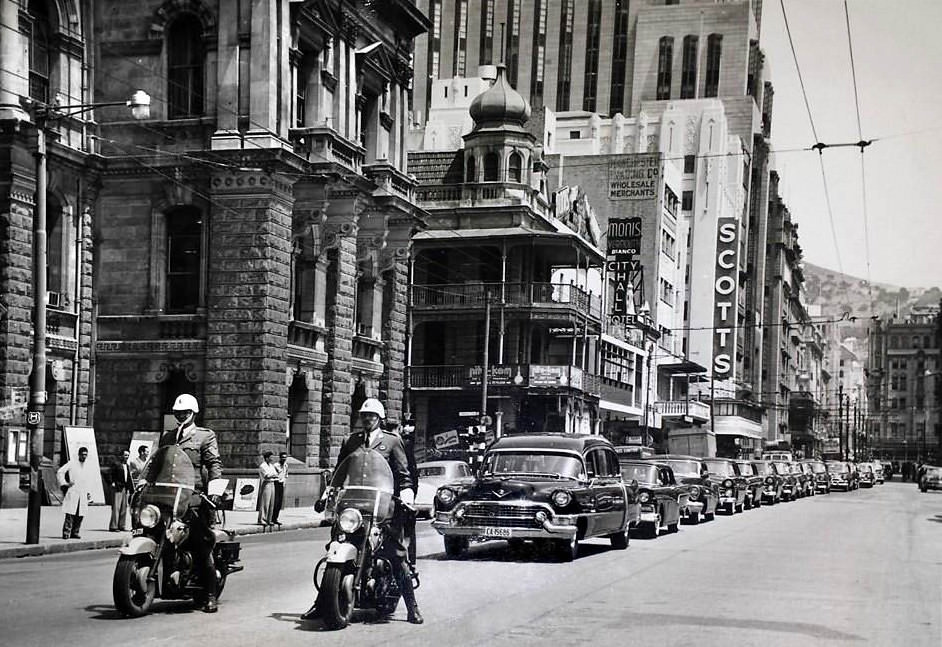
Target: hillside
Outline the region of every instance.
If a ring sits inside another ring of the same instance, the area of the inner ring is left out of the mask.
[[[882,283],[872,283],[873,313],[871,313],[870,296],[865,279],[845,274],[804,261],[803,266],[808,304],[820,304],[824,314],[838,316],[846,312],[859,320],[866,320],[873,314],[883,318],[890,318],[898,313],[904,320],[914,306],[934,305],[939,303],[942,293],[939,287],[919,288],[908,288]],[[865,329],[866,321],[862,321]]]

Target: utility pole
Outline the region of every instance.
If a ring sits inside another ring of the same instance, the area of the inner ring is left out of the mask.
[[[839,383],[838,392],[839,390],[838,399],[838,428],[840,455],[842,461],[846,459],[844,442],[843,429],[843,385]]]
[[[487,413],[488,369],[489,359],[490,319],[490,293],[487,289],[485,292],[485,312],[484,335],[483,361],[480,417],[480,422],[483,426]]]

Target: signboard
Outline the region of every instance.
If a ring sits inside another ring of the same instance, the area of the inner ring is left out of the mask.
[[[237,478],[232,509],[235,511],[255,511],[257,507],[258,487],[259,479],[243,478]]]
[[[27,464],[29,461],[29,431],[24,429],[9,428],[7,431],[7,441],[5,459],[6,465]]]
[[[609,218],[607,230],[607,254],[633,257],[641,254],[642,221],[641,217],[627,217],[623,218]]]
[[[524,385],[526,381],[525,372],[525,367],[518,365],[490,365],[488,368],[488,382],[489,386],[520,386]],[[482,366],[474,366],[469,368],[468,375],[468,385],[480,385],[482,376]]]
[[[435,449],[442,449],[460,444],[460,438],[457,430],[450,430],[445,432],[434,435],[433,438],[435,446]]]
[[[94,429],[89,427],[77,427],[65,426],[63,432],[63,441],[66,447],[68,460],[78,459],[78,448],[83,447],[88,449],[86,460],[87,467],[92,468],[92,475],[90,479],[91,504],[105,504],[105,498],[101,475],[100,463]]]
[[[149,450],[148,456],[152,455],[158,444],[160,432],[139,431],[135,431],[132,435],[132,439],[129,446],[129,452],[132,460],[138,457],[139,448],[142,446],[147,446]]]
[[[567,371],[568,367],[559,365],[530,365],[530,386],[540,387],[551,386],[565,386],[569,383]]]
[[[824,440],[822,449],[823,453],[835,454],[840,452],[840,439],[836,438],[829,438]]]
[[[736,346],[736,315],[738,280],[738,241],[739,221],[735,218],[718,218],[718,222],[714,292],[714,332],[713,355],[713,375],[721,379],[730,377]]]
[[[609,178],[609,200],[649,200],[657,198],[658,186],[660,171],[660,153],[629,155],[614,157],[610,159],[608,172]]]

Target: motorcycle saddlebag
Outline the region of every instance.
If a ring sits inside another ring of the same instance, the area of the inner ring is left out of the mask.
[[[225,541],[221,542],[217,542],[215,546],[216,556],[217,558],[230,563],[238,561],[240,556],[240,542],[234,541]]]

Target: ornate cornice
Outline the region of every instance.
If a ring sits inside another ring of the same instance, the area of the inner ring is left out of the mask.
[[[96,352],[102,354],[114,354],[131,355],[154,354],[178,352],[185,353],[204,353],[206,348],[206,341],[197,339],[187,340],[140,340],[118,341],[103,341],[99,340],[96,344]]]

